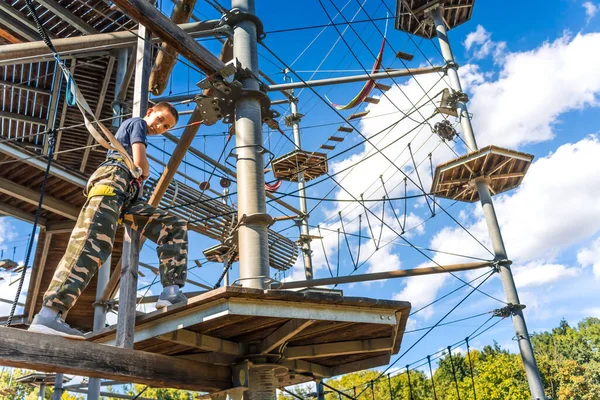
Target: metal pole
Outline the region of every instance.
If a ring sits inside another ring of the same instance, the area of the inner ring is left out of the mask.
[[[266,206],[264,182],[264,164],[263,160],[261,106],[257,97],[246,94],[235,103],[235,120],[237,156],[238,214],[239,219],[245,218],[238,231],[241,284],[245,287],[264,289],[268,286],[266,280],[270,276],[267,226],[271,219],[266,213]],[[255,23],[251,20],[245,19],[234,26],[234,57],[238,59],[242,67],[250,70],[254,74],[241,80],[245,90],[259,91],[258,69],[257,32]],[[232,6],[246,13],[255,14],[255,0],[232,0]]]
[[[305,196],[305,183],[304,174],[302,170],[298,174],[298,190],[301,214],[301,224],[300,228],[301,232],[300,239],[306,278],[308,280],[313,279],[313,272],[311,244],[308,220],[309,216],[307,213],[307,204]],[[294,142],[297,149],[301,149],[301,142],[299,122],[300,122],[302,116],[298,113],[298,99],[294,97],[290,102],[291,108],[291,118],[294,137]]]
[[[57,373],[55,377],[55,382],[53,390],[53,395],[52,400],[60,400],[64,391],[63,386],[63,380],[64,374],[60,373]]]
[[[516,305],[512,309],[512,319],[531,394],[535,400],[546,400],[544,388],[534,354],[523,313],[521,308],[517,291],[510,267],[506,264],[500,264],[499,267],[502,283],[507,301],[511,305]],[[504,260],[508,259],[487,181],[482,178],[475,181],[481,201],[486,222],[490,235],[495,256],[497,260]],[[455,62],[448,37],[445,23],[442,16],[442,11],[439,6],[431,12],[435,25],[442,53],[449,67],[448,72],[452,87],[456,91],[462,92]],[[465,141],[472,152],[478,149],[474,135],[466,104],[461,101],[457,101],[456,108],[459,115]]]
[[[105,303],[101,302],[101,298],[103,293],[110,278],[111,260],[110,256],[101,267],[97,274],[96,301],[94,304],[94,308],[93,331],[97,331],[102,329],[105,327],[106,315],[107,309]],[[88,400],[100,400],[101,379],[99,378],[90,378],[88,385]]]
[[[398,278],[436,274],[471,270],[494,266],[494,262],[480,262],[476,263],[468,263],[410,269],[402,270],[398,270],[376,273],[362,274],[345,276],[328,278],[315,279],[300,281],[293,281],[278,283],[274,283],[272,286],[273,289],[293,289],[309,287],[344,284]]]
[[[230,281],[229,276],[229,269],[228,269],[224,276],[223,280],[223,284],[225,287],[229,286]],[[223,194],[222,203],[226,205],[227,205],[227,197],[229,193],[229,189],[227,188],[223,188]],[[227,266],[229,262],[229,258],[227,254],[226,253],[223,257],[223,262],[224,268],[227,268]]]
[[[115,83],[115,96],[114,101],[112,105],[113,113],[113,117],[120,117],[112,119],[112,125],[115,127],[119,127],[122,121],[123,105],[119,98],[118,99],[120,89],[127,73],[128,63],[128,48],[124,48],[116,51],[117,55],[117,67]],[[133,51],[132,56],[133,58]]]
[[[45,393],[46,385],[45,383],[41,383],[39,388],[38,397],[39,400],[45,400]]]
[[[436,66],[431,67],[426,67],[407,70],[395,70],[370,74],[365,74],[315,80],[270,85],[267,90],[270,91],[279,91],[293,89],[297,88],[316,87],[337,84],[348,83],[380,79],[408,76],[420,75],[432,73],[442,72],[444,67]]]
[[[316,381],[316,388],[317,400],[325,400],[324,386],[323,385],[319,380],[317,383]]]

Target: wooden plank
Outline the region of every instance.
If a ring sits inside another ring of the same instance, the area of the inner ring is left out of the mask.
[[[340,126],[339,128],[338,126],[338,131],[343,132],[349,133],[353,131],[354,129],[354,128],[346,126]]]
[[[35,117],[6,111],[0,111],[0,118],[3,118],[18,121],[29,123],[37,125],[46,125],[47,120],[45,119]]]
[[[375,87],[380,90],[384,92],[390,90],[391,88],[391,86],[387,85],[377,82],[376,81]]]
[[[216,73],[226,65],[187,34],[167,17],[145,0],[115,0],[114,3],[133,19],[145,26],[165,42],[170,44],[176,51],[190,61],[204,72],[210,75]]]
[[[28,293],[27,299],[29,303],[29,309],[27,313],[27,317],[30,322],[33,317],[36,304],[36,300],[39,292],[42,279],[47,260],[51,242],[52,240],[52,233],[44,233],[44,239],[43,244],[42,253],[39,260],[36,260],[37,269],[35,272],[35,281],[33,285],[33,290]]]
[[[335,146],[333,146],[324,144],[319,147],[326,150],[334,150],[335,148]]]
[[[347,341],[323,344],[287,347],[283,353],[286,358],[290,360],[297,359],[330,357],[351,354],[372,353],[370,352],[392,351],[394,344],[393,338],[381,338],[377,339],[371,339]]]
[[[330,141],[339,142],[343,142],[344,140],[345,139],[341,137],[331,136],[327,139]]]
[[[39,192],[15,183],[4,178],[0,178],[0,192],[9,195],[33,205],[37,206],[39,201]],[[42,208],[67,218],[74,220],[76,220],[79,214],[79,209],[68,204],[63,201],[50,196],[46,195],[42,204]]]
[[[414,57],[414,55],[405,52],[399,51],[396,54],[396,58],[402,59],[408,61],[412,61]]]
[[[212,365],[129,349],[118,348],[84,341],[69,340],[58,336],[33,333],[27,331],[2,327],[0,331],[0,365],[49,372],[56,372],[145,384],[155,387],[168,387],[199,391],[223,390],[231,387],[231,370],[227,367]]]
[[[370,112],[368,111],[363,111],[361,112],[355,113],[348,117],[348,120],[352,120],[361,118],[365,116]]]
[[[290,320],[272,333],[266,338],[262,340],[260,347],[260,354],[266,354],[280,346],[294,337],[295,335],[314,323],[314,320]]]
[[[158,339],[163,340],[182,345],[197,348],[202,350],[238,356],[242,356],[243,352],[240,344],[230,341],[191,331],[185,329],[181,329],[167,334],[157,336]]]
[[[23,211],[22,209],[0,201],[0,214],[2,214],[16,218],[26,222],[33,223],[34,215],[30,213]],[[38,220],[38,225],[44,226],[48,223],[45,218],[40,217]]]
[[[53,0],[36,0],[46,8],[56,15],[61,19],[66,21],[72,26],[84,34],[93,34],[98,32],[90,25],[79,17],[68,10],[55,1]]]
[[[378,98],[367,97],[364,101],[365,103],[374,104],[378,104],[380,101],[380,99]]]

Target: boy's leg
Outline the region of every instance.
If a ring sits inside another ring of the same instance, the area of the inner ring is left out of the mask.
[[[43,306],[61,313],[68,311],[75,303],[98,269],[111,254],[120,210],[120,202],[116,196],[94,196],[87,200],[80,214],[75,227],[72,232],[65,254],[59,263],[49,286],[44,296]],[[48,325],[48,321],[42,321],[36,316],[30,329],[39,332],[60,334],[65,332],[51,332],[43,326]],[[50,317],[49,322],[65,324],[61,321],[55,321]],[[50,330],[59,330],[63,327],[55,327]]]
[[[157,244],[157,252],[160,263],[160,270],[161,282],[164,288],[179,288],[184,286],[187,275],[188,241],[187,228],[187,221],[179,217],[170,214],[165,211],[152,206],[142,201],[138,200],[127,206],[124,212],[124,224],[129,226]],[[178,292],[171,292],[174,302],[183,301],[186,297],[178,296]]]

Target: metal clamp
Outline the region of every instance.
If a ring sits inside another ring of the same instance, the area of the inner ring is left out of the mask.
[[[526,306],[522,304],[515,304],[509,303],[507,306],[502,308],[493,310],[493,316],[498,317],[506,318],[512,315],[516,315],[516,312],[521,311],[526,308]]]
[[[220,23],[220,25],[228,25],[234,27],[240,23],[245,21],[249,21],[254,23],[256,27],[257,39],[259,40],[264,39],[266,35],[263,24],[259,17],[254,14],[245,12],[237,8],[233,8],[222,16]]]
[[[502,260],[495,260],[492,265],[492,267],[496,273],[499,273],[500,271],[500,266],[504,266],[508,267],[513,264],[511,260],[504,259]]]
[[[453,69],[458,70],[459,68],[459,64],[452,60],[448,61],[446,61],[446,63],[444,67],[442,67],[442,71],[446,74],[449,69]]]

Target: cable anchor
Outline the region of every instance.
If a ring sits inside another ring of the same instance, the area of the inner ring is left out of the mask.
[[[510,316],[514,315],[519,311],[521,311],[526,308],[526,306],[522,304],[515,304],[509,303],[508,305],[502,308],[493,310],[493,316],[498,317],[506,318]]]

